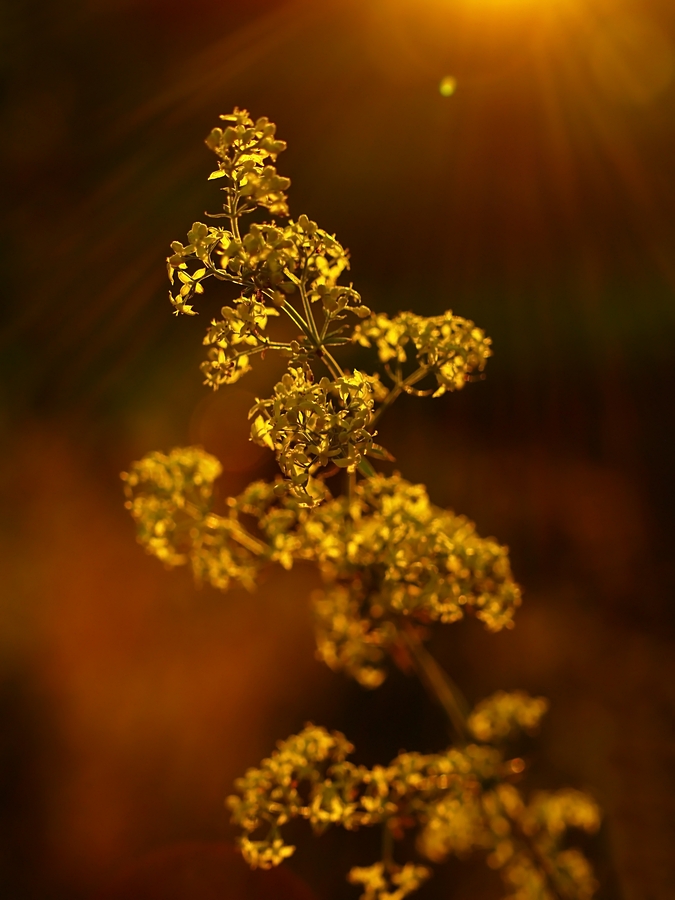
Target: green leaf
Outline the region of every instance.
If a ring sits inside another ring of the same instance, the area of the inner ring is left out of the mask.
[[[376,471],[368,461],[364,457],[359,463],[357,467],[359,471],[365,476],[370,478],[376,476]]]
[[[380,460],[391,462],[395,462],[395,457],[385,448],[378,444],[374,444],[367,450],[367,455]]]

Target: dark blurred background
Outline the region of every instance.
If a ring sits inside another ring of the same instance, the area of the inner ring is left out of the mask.
[[[199,441],[224,461],[223,495],[272,472],[271,463],[246,441],[245,411],[253,394],[267,392],[274,372],[264,367],[228,391],[208,396],[198,373],[202,332],[215,304],[194,320],[170,315],[164,265],[167,245],[219,204],[203,137],[235,104],[272,119],[289,146],[278,167],[292,178],[291,213],[305,212],[352,249],[352,280],[372,308],[437,314],[449,308],[484,327],[495,343],[485,380],[438,400],[404,400],[382,429],[405,477],[426,482],[435,501],[464,513],[508,545],[526,598],[514,632],[494,636],[470,620],[439,632],[432,648],[473,701],[498,688],[522,688],[551,697],[552,707],[539,739],[527,748],[533,785],[590,789],[604,808],[604,828],[587,846],[600,875],[602,900],[666,900],[675,896],[675,678],[673,592],[673,362],[675,262],[675,6],[671,0],[260,0],[246,3],[229,0],[5,0],[0,7],[2,81],[3,313],[1,405],[0,896],[11,900],[141,896],[145,898],[358,897],[342,878],[350,865],[371,863],[378,853],[375,836],[329,834],[317,841],[301,830],[286,882],[264,875],[251,887],[227,846],[233,837],[222,802],[236,776],[309,719],[347,732],[363,762],[387,761],[401,749],[438,750],[445,740],[439,713],[413,681],[395,674],[380,691],[368,694],[315,662],[307,596],[317,579],[309,569],[271,576],[255,595],[195,589],[186,571],[167,572],[136,545],[117,473],[148,451]],[[483,865],[447,865],[419,895],[421,900],[499,897],[499,887]],[[451,97],[439,91],[443,78],[457,80]]]

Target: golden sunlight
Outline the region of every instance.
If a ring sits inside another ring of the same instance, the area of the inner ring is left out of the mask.
[[[613,17],[598,27],[592,39],[590,61],[593,78],[601,92],[609,99],[617,99],[636,105],[644,105],[653,100],[669,86],[675,73],[675,47],[664,31],[645,17],[619,15]]]

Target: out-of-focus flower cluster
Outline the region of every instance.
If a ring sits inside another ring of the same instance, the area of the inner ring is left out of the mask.
[[[499,691],[476,706],[468,720],[468,728],[477,740],[493,743],[498,743],[510,739],[515,733],[524,731],[530,733],[537,729],[541,719],[548,709],[549,703],[544,697],[533,698],[521,691],[509,692]]]
[[[255,483],[240,496],[241,510],[259,517],[260,528],[273,548],[273,556],[286,566],[293,557],[317,561],[328,588],[315,598],[319,655],[334,669],[342,668],[366,686],[375,687],[384,679],[383,659],[397,637],[396,622],[405,617],[421,623],[458,621],[469,609],[493,632],[512,625],[515,611],[521,601],[520,590],[512,578],[507,550],[492,539],[480,538],[470,520],[433,506],[423,485],[413,485],[396,475],[389,477],[378,475],[358,481],[351,496],[323,497],[314,509],[302,509],[276,497],[273,487]]]
[[[565,848],[563,841],[569,828],[593,832],[599,826],[599,811],[592,798],[578,791],[539,792],[527,803],[514,782],[514,768],[496,747],[476,744],[450,748],[439,754],[401,753],[387,766],[359,767],[347,759],[353,748],[343,735],[309,724],[302,732],[278,744],[278,748],[256,768],[251,768],[236,783],[237,794],[227,798],[234,822],[243,829],[241,848],[250,865],[267,868],[277,864],[295,848],[285,843],[280,829],[294,818],[306,819],[316,833],[336,824],[352,831],[364,826],[382,826],[399,839],[407,829],[417,830],[417,850],[427,861],[440,862],[450,855],[463,857],[476,852],[484,853],[490,867],[500,870],[514,900],[536,900],[552,897],[551,887],[575,898],[591,898],[595,885],[589,866],[580,851]],[[368,867],[351,869],[348,880],[364,885],[362,900],[398,900],[417,888],[431,874],[429,868],[409,863],[400,867],[387,858]],[[521,693],[514,696],[511,708],[526,707],[531,699]],[[508,722],[496,729],[502,734],[514,717],[507,713]],[[507,709],[502,699],[492,707]]]
[[[401,900],[418,889],[431,875],[431,871],[428,867],[419,865],[409,862],[402,866],[378,862],[366,867],[353,867],[348,874],[348,879],[350,883],[363,885],[364,890],[361,896],[361,900]]]
[[[134,464],[130,473],[122,473],[127,499],[126,506],[136,522],[139,542],[151,553],[170,566],[185,564],[192,545],[192,530],[195,520],[202,520],[209,506],[214,480],[222,473],[222,467],[216,458],[193,448],[176,448],[168,455],[153,451]]]
[[[511,626],[521,593],[512,577],[506,548],[491,539],[480,538],[470,520],[432,505],[424,486],[410,484],[399,476],[375,476],[358,481],[351,496],[332,497],[321,481],[306,479],[302,486],[310,501],[286,491],[283,482],[254,482],[238,497],[230,499],[227,516],[216,515],[211,509],[212,481],[220,473],[217,461],[197,447],[174,451],[168,456],[154,453],[134,465],[126,478],[129,508],[137,522],[139,539],[148,551],[172,566],[190,561],[199,578],[224,588],[234,579],[250,587],[264,562],[277,562],[288,569],[299,559],[317,562],[327,586],[314,597],[319,655],[334,669],[343,669],[367,687],[377,687],[385,677],[384,658],[395,642],[402,619],[421,623],[458,621],[470,610],[493,632]],[[496,712],[478,711],[478,728],[489,729]],[[241,522],[242,514],[257,519],[258,535],[251,534]],[[314,409],[305,407],[309,430],[313,416],[322,417],[319,402]],[[327,431],[325,447],[343,424],[338,417],[333,432]],[[281,442],[280,429],[268,432]],[[347,441],[339,445],[343,454],[349,452]],[[323,422],[330,423],[329,415],[323,410]],[[349,464],[345,455],[336,462]],[[529,724],[515,719],[513,725]]]
[[[150,453],[131,467],[130,472],[121,474],[125,483],[126,505],[136,523],[138,539],[148,552],[170,566],[189,563],[198,582],[204,581],[226,591],[233,580],[250,589],[254,588],[265,546],[242,527],[234,514],[227,516],[215,515],[212,510],[214,480],[221,474],[222,468],[217,459],[198,448],[176,448],[168,455],[158,452]]]

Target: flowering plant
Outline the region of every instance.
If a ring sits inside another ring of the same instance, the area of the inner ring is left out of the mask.
[[[262,567],[277,564],[288,569],[301,559],[316,563],[325,586],[312,597],[319,658],[372,690],[386,680],[388,663],[406,660],[444,709],[456,734],[455,744],[434,754],[402,753],[387,765],[367,769],[348,760],[353,748],[345,736],[312,724],[279,744],[269,757],[238,780],[228,804],[242,833],[239,846],[249,865],[267,868],[278,865],[296,849],[285,841],[283,828],[292,818],[306,819],[317,834],[332,826],[383,829],[383,855],[370,866],[352,868],[347,880],[362,887],[361,900],[402,900],[431,876],[430,863],[482,852],[488,865],[500,872],[510,900],[588,900],[596,887],[589,862],[565,841],[568,829],[596,830],[600,811],[589,796],[572,789],[526,795],[521,786],[526,764],[508,751],[515,735],[536,730],[548,702],[519,692],[498,692],[469,710],[461,694],[424,645],[434,623],[450,624],[472,613],[492,632],[511,627],[522,596],[511,572],[507,548],[478,534],[473,523],[431,503],[426,488],[377,471],[372,464],[393,459],[376,440],[378,421],[402,393],[434,397],[460,389],[484,370],[492,342],[473,322],[449,312],[432,318],[405,311],[391,318],[366,308],[354,287],[339,280],[349,266],[348,253],[336,239],[307,218],[289,219],[286,193],[290,180],[278,174],[274,162],[285,147],[273,123],[236,108],[205,140],[219,161],[210,178],[224,185],[223,226],[194,222],[185,243],[173,242],[167,264],[175,313],[189,316],[210,278],[236,286],[238,296],[211,321],[205,336],[204,380],[213,390],[240,380],[263,353],[280,353],[288,367],[268,398],[257,399],[250,411],[251,440],[274,451],[281,474],[272,482],[257,481],[228,501],[225,515],[213,511],[213,485],[222,470],[217,459],[195,446],[148,454],[123,474],[127,502],[143,546],[169,566],[190,564],[196,578],[224,591],[234,582],[253,590]],[[374,372],[344,369],[335,357],[349,343],[374,350],[380,367]],[[399,862],[394,857],[395,843],[414,829],[418,859]],[[287,316],[298,335],[281,341],[270,332],[277,317]],[[245,224],[247,216],[262,210],[267,221]]]

